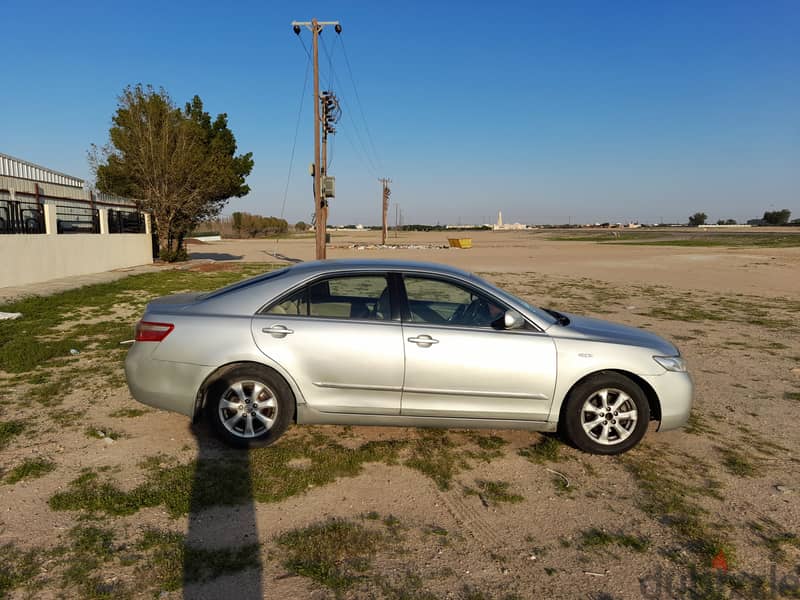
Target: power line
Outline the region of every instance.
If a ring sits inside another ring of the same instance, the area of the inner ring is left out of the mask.
[[[363,140],[359,127],[354,119],[349,115],[355,111],[349,110],[349,105],[345,97],[340,97],[341,101],[347,110],[343,111],[345,117],[349,118],[356,137],[363,150],[364,155],[370,164],[370,170],[373,176],[377,178],[377,165],[381,163],[377,154],[374,150],[374,144],[372,144],[375,161],[372,157],[366,143]],[[328,52],[327,46],[322,44],[323,51],[329,59],[330,75],[333,82],[342,89],[344,87],[339,78],[335,68],[330,60],[331,56]],[[357,92],[355,86],[353,86],[356,96]],[[365,129],[367,127],[366,120],[364,120]],[[361,112],[363,119],[363,108]]]
[[[342,51],[345,58],[345,61],[357,102],[362,119],[364,122],[365,129],[373,151],[379,164],[381,163],[380,156],[377,151],[370,132],[358,91],[353,74],[348,55],[342,37],[339,36],[340,43],[342,47]]]
[[[306,90],[308,86],[308,79],[311,62],[311,55],[307,52],[308,58],[305,71],[300,101],[297,116],[294,136],[285,186],[280,215],[283,220],[290,182],[299,131],[302,112]],[[276,238],[276,251],[277,249],[277,240]]]

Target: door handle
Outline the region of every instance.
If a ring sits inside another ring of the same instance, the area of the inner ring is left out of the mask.
[[[289,334],[295,333],[294,331],[282,325],[273,325],[273,326],[262,328],[262,333],[267,333],[277,338],[282,338]]]
[[[431,345],[439,343],[439,340],[433,338],[427,335],[419,335],[421,336],[407,338],[409,342],[415,343],[422,347],[430,347]]]

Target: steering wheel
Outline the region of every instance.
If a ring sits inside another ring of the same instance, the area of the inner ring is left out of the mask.
[[[470,305],[465,304],[461,304],[453,313],[447,321],[447,322],[455,324],[459,323],[462,321],[467,310]]]
[[[450,320],[451,323],[469,325],[479,325],[487,321],[489,313],[488,305],[486,301],[480,297],[476,297],[467,305],[461,305],[454,313]]]

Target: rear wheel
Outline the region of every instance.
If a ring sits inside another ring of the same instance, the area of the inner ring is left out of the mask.
[[[222,373],[208,389],[206,400],[206,411],[217,436],[228,445],[240,448],[260,447],[269,445],[277,440],[289,426],[293,415],[293,395],[285,381],[271,370],[257,365],[240,365],[232,368]]]
[[[569,441],[581,450],[592,453],[610,455],[623,453],[638,444],[646,433],[650,418],[649,404],[645,395],[641,388],[628,378],[618,373],[607,372],[594,375],[574,388],[567,399],[563,415],[562,429]]]

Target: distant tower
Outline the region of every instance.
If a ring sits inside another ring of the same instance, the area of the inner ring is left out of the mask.
[[[499,211],[498,213],[498,217],[497,226],[498,229],[503,227],[502,212],[503,211]]]

